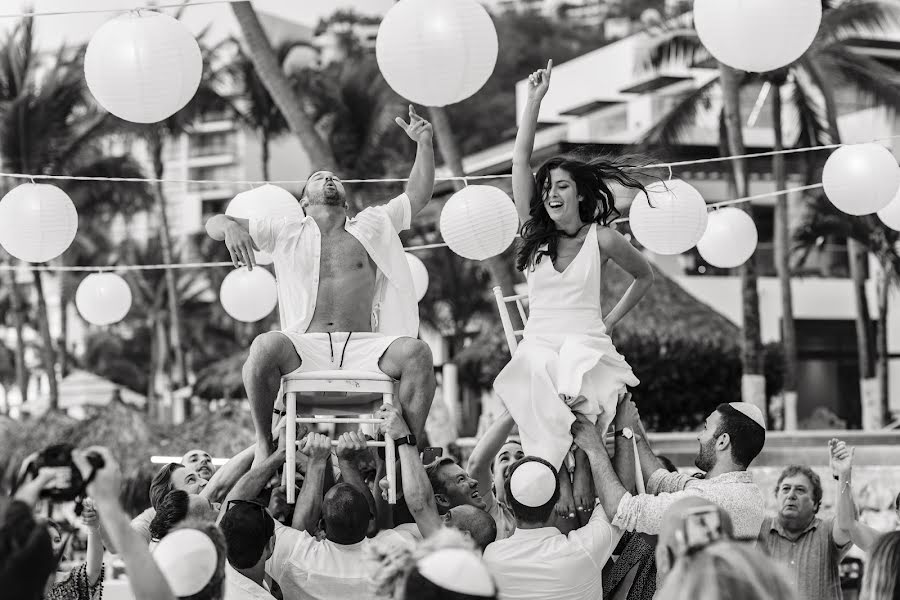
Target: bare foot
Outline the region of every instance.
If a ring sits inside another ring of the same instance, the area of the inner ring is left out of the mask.
[[[573,493],[572,484],[570,480],[568,471],[564,462],[559,471],[559,479],[560,495],[555,508],[557,515],[562,518],[569,519],[574,519],[576,515],[575,512],[575,503]]]
[[[593,481],[587,456],[582,450],[578,449],[575,453],[575,469],[573,477],[573,495],[575,507],[579,521],[583,526],[590,517],[595,505],[595,495],[593,487]]]

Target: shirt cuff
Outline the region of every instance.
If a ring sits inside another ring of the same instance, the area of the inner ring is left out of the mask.
[[[630,493],[626,492],[620,500],[615,514],[611,524],[616,527],[624,531],[634,531],[635,527],[637,523],[638,511],[634,498]]]
[[[408,230],[411,226],[411,203],[408,196],[405,192],[395,198],[402,208],[401,227],[400,231]]]
[[[659,488],[664,478],[670,473],[666,470],[661,468],[653,472],[647,483],[646,487],[647,493],[656,495],[655,494],[659,493]]]

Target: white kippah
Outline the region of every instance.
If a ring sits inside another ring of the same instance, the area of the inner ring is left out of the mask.
[[[750,403],[742,402],[733,402],[728,405],[752,420],[765,430],[766,430],[766,423],[765,418],[761,410],[756,406]]]
[[[417,570],[426,579],[438,586],[449,591],[474,596],[490,598],[496,593],[496,588],[493,580],[482,560],[471,551],[459,548],[448,548],[435,551],[421,559],[417,563]]]
[[[164,537],[153,551],[153,556],[175,597],[191,596],[201,591],[211,580],[215,572],[217,564],[217,553],[214,543],[206,534],[195,529],[179,529]]]
[[[556,478],[551,470],[546,464],[536,461],[529,461],[518,466],[513,473],[510,480],[510,491],[514,499],[519,503],[525,506],[532,507],[542,506],[552,499],[556,488]]]

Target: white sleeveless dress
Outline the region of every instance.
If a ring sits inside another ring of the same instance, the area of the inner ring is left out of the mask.
[[[518,426],[524,453],[545,459],[559,469],[572,445],[570,428],[575,419],[573,411],[584,414],[593,421],[599,419],[605,430],[612,421],[620,394],[640,383],[623,356],[617,352],[602,320],[601,305],[601,259],[597,235],[597,224],[592,224],[577,255],[562,273],[556,270],[549,256],[544,256],[534,269],[526,271],[529,301],[529,314],[522,340],[511,360],[496,378],[494,388]],[[568,406],[559,397],[560,393],[570,397],[584,396],[588,402]]]

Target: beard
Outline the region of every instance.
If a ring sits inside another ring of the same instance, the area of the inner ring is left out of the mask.
[[[695,466],[704,472],[708,472],[715,467],[717,460],[714,448],[715,442],[715,438],[704,445],[700,444],[700,449],[695,460]]]
[[[346,199],[344,193],[337,188],[323,187],[323,189],[316,193],[308,195],[310,205],[342,206],[346,206]]]

